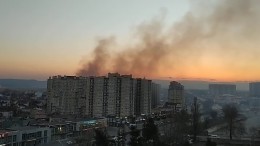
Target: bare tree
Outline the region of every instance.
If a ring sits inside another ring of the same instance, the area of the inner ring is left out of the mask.
[[[228,126],[229,132],[230,140],[232,140],[232,134],[234,133],[236,120],[237,120],[239,116],[237,107],[233,104],[228,104],[224,106],[222,110],[223,110],[224,115],[224,119],[226,120]]]

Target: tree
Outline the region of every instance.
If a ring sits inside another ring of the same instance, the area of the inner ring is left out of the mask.
[[[211,118],[215,120],[216,119],[218,114],[217,111],[213,110],[210,112],[210,116],[213,117]]]
[[[204,128],[205,130],[209,128],[209,121],[210,123],[209,118],[205,118],[204,123]]]
[[[130,142],[128,144],[131,146],[142,146],[142,143],[140,135],[140,130],[136,129],[137,128],[133,126],[129,129],[131,130],[130,133],[131,139],[130,137]]]
[[[239,116],[237,107],[235,105],[231,104],[228,104],[224,106],[222,110],[223,110],[224,116],[224,118],[227,124],[229,131],[229,135],[231,141],[232,139],[232,135],[234,132],[235,124],[238,117]]]
[[[146,142],[151,141],[155,144],[158,143],[159,138],[158,137],[158,129],[156,125],[154,124],[154,120],[152,118],[148,118],[146,122],[143,126],[144,127],[143,130],[143,134],[142,132],[143,137]]]
[[[107,135],[105,134],[106,133],[101,130],[96,129],[95,132],[96,136],[95,134],[96,145],[99,146],[108,146],[109,142],[108,141]]]
[[[36,100],[32,100],[29,102],[29,106],[31,109],[36,108],[39,106],[37,104],[40,102]]]
[[[180,144],[184,144],[186,142],[187,138],[186,136],[189,134],[190,130],[190,116],[186,110],[181,110],[181,111],[176,113],[174,116],[174,130],[173,128],[174,133],[172,137],[171,138],[174,142]]]

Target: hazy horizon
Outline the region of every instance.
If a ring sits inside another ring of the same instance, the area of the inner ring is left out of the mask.
[[[35,88],[33,87],[47,88],[47,80],[43,80],[25,79],[0,79],[0,88],[9,88],[11,89],[16,88],[20,89],[21,88]],[[234,84],[237,86],[237,90],[240,91],[249,91],[249,86],[248,82],[217,82],[209,81],[191,80],[174,80],[180,82],[183,86],[184,84],[185,89],[188,89],[207,90],[209,84]],[[171,81],[173,81],[173,79],[152,79],[153,82],[161,85],[162,88],[167,89]]]

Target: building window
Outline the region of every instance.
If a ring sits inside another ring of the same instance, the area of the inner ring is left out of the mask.
[[[44,130],[44,137],[47,137],[47,130]]]
[[[47,143],[47,138],[44,138],[44,143]]]
[[[13,137],[13,142],[16,142],[17,136],[15,134]]]
[[[6,140],[7,143],[11,143],[12,141],[12,136],[8,136]]]
[[[22,134],[22,140],[27,140],[27,134]]]
[[[40,137],[42,137],[42,132],[40,130],[38,133],[37,131],[37,135],[38,139]]]

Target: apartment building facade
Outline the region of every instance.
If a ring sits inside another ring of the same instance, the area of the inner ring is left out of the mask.
[[[139,115],[144,114],[149,115],[151,111],[151,80],[149,80],[138,78],[140,79],[136,79],[134,84],[136,85],[135,88],[135,111],[134,115]]]
[[[117,73],[109,73],[108,76],[92,77],[84,77],[66,76],[62,77],[60,76],[49,78],[48,83],[48,92],[47,109],[48,113],[55,113],[66,114],[86,115],[90,117],[105,117],[109,115],[113,115],[119,117],[123,117],[131,115],[144,113],[145,114],[149,114],[151,110],[151,80],[141,79],[135,79],[130,75],[121,75]]]
[[[53,113],[57,112],[57,113],[69,115],[72,114],[77,114],[81,113],[85,111],[86,88],[87,81],[85,77],[65,76],[55,76],[53,77],[48,79],[47,84],[47,92],[48,96],[47,101],[47,111]]]
[[[157,107],[160,103],[160,92],[161,88],[160,84],[152,83],[152,88],[151,103],[151,107],[152,109]]]
[[[175,81],[171,81],[169,86],[168,93],[168,102],[173,105],[175,109],[179,109],[184,107],[185,105],[184,89],[184,86],[179,83]]]

